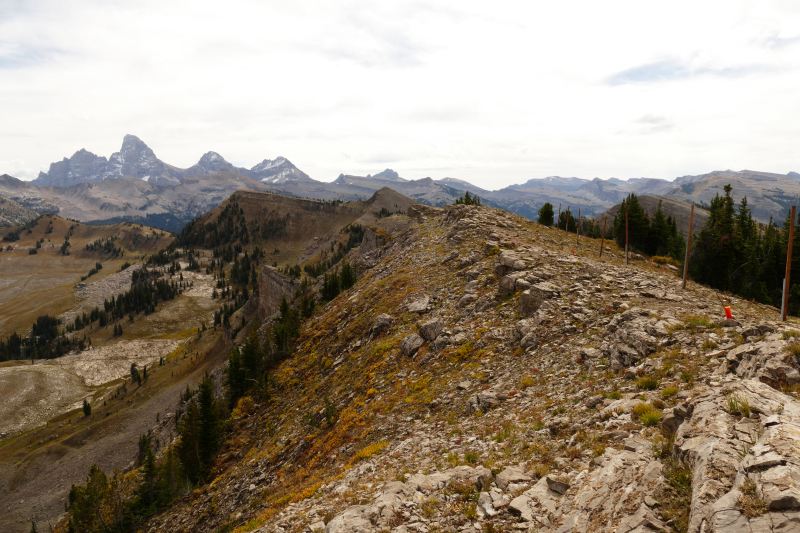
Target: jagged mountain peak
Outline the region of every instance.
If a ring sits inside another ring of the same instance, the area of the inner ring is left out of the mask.
[[[123,137],[122,150],[128,149],[134,147],[142,147],[149,148],[141,139],[134,135],[130,134],[127,134]]]
[[[227,161],[219,154],[213,151],[208,151],[201,157],[196,166],[202,167],[199,169],[188,169],[191,170],[197,170],[196,174],[206,174],[224,171],[230,171],[237,172],[240,170],[235,168],[232,164]]]

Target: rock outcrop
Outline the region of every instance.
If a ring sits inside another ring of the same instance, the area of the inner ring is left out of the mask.
[[[281,301],[284,297],[290,300],[295,294],[300,285],[298,280],[292,278],[282,273],[274,267],[266,265],[262,268],[258,278],[258,308],[259,316],[264,320],[271,318],[279,313]]]

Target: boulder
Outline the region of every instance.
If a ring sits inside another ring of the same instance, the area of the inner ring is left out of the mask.
[[[554,285],[548,282],[541,282],[534,285],[529,289],[521,293],[519,307],[519,313],[521,317],[530,317],[546,300],[555,298],[559,296],[559,291]]]
[[[382,313],[376,317],[370,330],[370,334],[378,334],[387,330],[391,328],[395,323],[395,319],[391,316],[385,313]]]
[[[408,305],[408,312],[424,313],[428,311],[430,300],[429,296],[425,295],[417,299]]]
[[[524,337],[520,340],[520,346],[525,349],[532,349],[538,347],[538,339],[535,333],[531,332]]]
[[[511,466],[506,468],[495,477],[495,485],[502,490],[506,490],[510,483],[526,483],[532,481],[532,478],[528,475],[525,472],[521,467]]]
[[[460,308],[464,308],[469,306],[477,301],[478,297],[475,293],[468,293],[458,300],[457,307]]]
[[[406,356],[412,356],[424,345],[425,341],[420,335],[416,334],[411,334],[403,339],[400,344],[401,350]]]
[[[548,476],[545,477],[549,489],[557,493],[563,495],[569,490],[570,484],[555,479]]]
[[[440,318],[435,318],[424,323],[419,329],[419,335],[427,341],[432,342],[441,334],[444,328],[444,324]]]
[[[467,412],[471,414],[479,411],[484,412],[499,404],[500,400],[496,394],[496,393],[489,391],[485,391],[470,397],[467,401]]]

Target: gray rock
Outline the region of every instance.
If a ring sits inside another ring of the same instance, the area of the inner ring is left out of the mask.
[[[472,293],[467,293],[458,301],[457,306],[459,308],[464,308],[476,302],[478,298],[476,294]]]
[[[424,323],[419,329],[419,335],[426,340],[430,342],[434,341],[442,332],[444,328],[444,324],[440,318],[435,318]]]
[[[387,330],[391,328],[395,323],[395,319],[391,316],[385,313],[382,313],[376,317],[370,330],[371,334],[377,334]]]
[[[497,515],[498,511],[494,508],[493,501],[491,497],[488,492],[481,492],[478,499],[477,507],[484,512],[487,516],[491,517]]]
[[[527,349],[532,349],[538,347],[538,339],[535,333],[531,332],[524,337],[520,340],[520,347]]]
[[[443,349],[450,344],[451,344],[452,340],[449,336],[443,334],[437,337],[429,346],[430,350],[433,352],[437,352]]]
[[[605,398],[601,395],[597,395],[591,396],[584,400],[584,404],[589,408],[594,408],[603,402]]]
[[[503,250],[498,257],[499,263],[503,266],[508,268],[513,269],[516,262],[520,260],[519,254],[511,250]]]
[[[549,489],[559,494],[563,495],[569,490],[570,486],[568,483],[565,483],[552,478],[550,476],[546,476],[545,478]]]
[[[430,300],[429,296],[425,295],[409,304],[408,309],[409,312],[424,313],[428,311],[429,304]]]
[[[478,298],[475,303],[475,312],[484,312],[495,307],[496,303],[494,299],[487,295],[485,295]]]
[[[521,317],[528,317],[538,310],[545,301],[551,299],[558,297],[559,293],[558,289],[552,284],[548,282],[541,282],[534,285],[529,289],[520,294],[519,313]]]
[[[425,341],[420,335],[416,334],[411,334],[403,339],[400,346],[403,353],[407,356],[412,356],[424,345]]]
[[[467,412],[471,414],[479,411],[484,412],[496,406],[500,403],[500,400],[496,394],[492,392],[486,391],[471,397],[467,400]]]
[[[459,256],[459,252],[457,250],[453,250],[451,253],[446,256],[441,260],[441,264],[445,264],[451,261]]]
[[[495,482],[498,488],[505,491],[510,483],[523,483],[532,481],[532,478],[520,467],[511,466],[506,468],[495,477]]]

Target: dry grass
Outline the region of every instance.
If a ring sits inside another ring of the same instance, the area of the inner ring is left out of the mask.
[[[742,510],[742,514],[749,518],[753,518],[765,514],[769,509],[768,504],[758,496],[756,483],[748,478],[739,489],[742,494],[736,501],[736,505]]]

